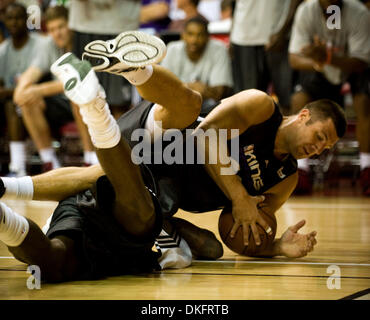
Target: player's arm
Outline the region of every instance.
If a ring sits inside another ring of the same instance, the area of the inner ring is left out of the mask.
[[[39,68],[35,66],[30,66],[20,77],[14,92],[14,99],[15,103],[21,106],[27,103],[31,102],[35,99],[39,97],[46,97],[55,95],[63,92],[63,86],[61,82],[56,80],[42,83],[38,84],[37,83],[41,78],[43,74]]]
[[[24,199],[43,201],[59,201],[71,196],[75,195],[84,190],[91,188],[99,177],[105,174],[103,170],[99,164],[88,167],[67,167],[55,169],[45,173],[31,177],[32,183],[32,192],[30,192],[29,184],[19,188],[20,184],[24,184],[27,182],[21,178],[17,178],[10,181],[4,180],[9,178],[0,178],[0,198],[13,200]],[[25,177],[28,182],[30,177]]]
[[[292,258],[304,257],[307,253],[312,251],[314,246],[316,243],[316,232],[314,231],[307,234],[299,234],[298,231],[306,222],[302,220],[296,224],[288,228],[284,233],[281,238],[274,240],[272,244],[263,251],[259,251],[258,248],[253,256],[262,257],[284,256]],[[259,205],[261,211],[262,210],[270,216],[275,215],[276,211],[287,201],[296,186],[299,174],[295,173],[267,191],[265,195],[265,201]]]
[[[197,137],[202,131],[212,130],[219,139],[198,139],[198,145],[204,153],[205,157],[205,167],[207,171],[220,188],[232,202],[232,211],[235,222],[230,234],[231,238],[234,236],[239,226],[243,226],[244,241],[246,245],[248,243],[250,227],[257,244],[260,240],[256,223],[258,223],[266,230],[270,229],[268,225],[258,213],[257,208],[257,204],[263,200],[263,197],[254,197],[250,196],[244,187],[239,176],[235,174],[223,175],[222,171],[225,161],[224,157],[228,157],[228,150],[226,141],[222,141],[219,138],[220,129],[227,129],[228,139],[232,138],[231,133],[231,129],[237,129],[239,135],[246,131],[249,127],[263,122],[270,118],[274,111],[274,105],[272,100],[269,96],[262,92],[257,90],[246,90],[222,101],[220,105],[214,109],[196,129],[193,134]],[[216,164],[211,164],[209,159],[216,159]]]
[[[366,62],[360,59],[354,57],[344,56],[339,56],[334,53],[330,59],[330,63],[328,60],[327,52],[324,47],[315,49],[317,51],[322,51],[322,56],[324,57],[322,60],[313,58],[309,56],[302,54],[296,54],[290,53],[289,58],[290,64],[293,69],[305,71],[322,71],[322,66],[325,64],[329,64],[339,68],[344,72],[349,73],[357,72],[361,72],[365,70],[367,66]]]
[[[199,81],[195,81],[197,82],[187,83],[188,87],[200,93],[201,94],[203,99],[212,99],[216,101],[218,101],[222,99],[231,89],[230,87],[222,85],[218,86],[209,86]]]
[[[269,50],[274,49],[278,50],[282,50],[285,43],[286,35],[288,33],[289,33],[293,23],[295,14],[298,6],[303,0],[291,0],[290,5],[286,20],[280,30],[276,33],[271,35],[269,41],[270,42],[266,45],[266,49]]]
[[[162,19],[167,17],[169,12],[169,4],[164,1],[158,1],[144,6],[143,5],[140,11],[140,23],[144,24],[145,23]]]
[[[66,167],[57,169],[38,175],[32,177],[33,185],[34,189],[33,200],[59,201],[85,190],[91,188],[98,178],[105,173],[99,164],[88,167]]]

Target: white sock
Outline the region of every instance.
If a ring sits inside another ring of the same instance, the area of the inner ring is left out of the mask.
[[[80,105],[80,113],[84,122],[87,126],[92,142],[95,147],[103,149],[107,148],[111,148],[115,146],[119,143],[121,137],[121,133],[118,125],[111,113],[108,105],[105,100],[105,93],[101,90],[98,97],[89,103],[84,105]]]
[[[139,68],[136,70],[121,73],[121,75],[127,79],[130,83],[136,86],[142,85],[150,79],[153,73],[153,65],[149,65],[142,68]]]
[[[46,148],[39,151],[39,154],[43,163],[46,163],[51,162],[53,166],[53,169],[60,168],[60,163],[53,148]]]
[[[20,172],[25,173],[26,171],[26,150],[25,146],[26,146],[24,141],[10,141],[9,145],[10,155],[10,166],[9,164],[10,171],[16,172]]]
[[[368,153],[360,152],[360,169],[362,170],[368,167],[370,167],[370,153]]]
[[[84,151],[84,162],[87,164],[92,164],[90,165],[98,164],[99,162],[95,151]]]
[[[171,236],[166,231],[162,230],[155,243],[157,248],[161,253],[161,256],[158,261],[162,269],[175,268],[175,269],[188,267],[192,261],[192,255],[191,250],[187,243],[184,239],[179,236],[175,230]]]
[[[16,213],[10,208],[5,205],[5,204],[0,202],[0,241],[4,242],[7,246],[14,247],[20,246],[27,235],[29,230],[29,224],[26,218]]]
[[[296,162],[298,162],[298,168],[307,172],[308,172],[310,168],[309,167],[308,159],[300,159]]]
[[[28,200],[32,200],[33,196],[34,189],[33,182],[30,176],[24,176],[26,177],[14,178],[2,177],[1,180],[3,181],[5,188],[5,192],[2,198],[3,199],[9,199]]]

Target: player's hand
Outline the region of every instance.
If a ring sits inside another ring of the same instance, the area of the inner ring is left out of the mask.
[[[22,90],[22,92],[16,92],[14,96],[14,102],[21,107],[27,105],[33,105],[33,106],[41,104],[42,98],[36,86],[31,86]]]
[[[265,49],[268,51],[279,51],[283,50],[286,42],[285,37],[285,35],[280,33],[275,33],[270,36],[269,41],[265,46]]]
[[[250,232],[252,232],[256,245],[260,245],[261,242],[257,226],[257,222],[268,234],[272,234],[272,229],[265,221],[261,216],[258,211],[257,205],[265,200],[265,196],[258,196],[252,197],[248,195],[237,200],[232,202],[232,212],[234,220],[234,224],[230,232],[230,236],[232,239],[235,235],[239,227],[242,226],[244,243],[247,247]]]
[[[318,36],[314,36],[314,42],[302,48],[302,54],[314,60],[316,64],[320,65],[324,64],[327,59],[327,53],[326,42],[320,40]]]
[[[306,256],[309,252],[313,251],[314,247],[317,242],[315,238],[317,234],[316,231],[311,232],[307,234],[301,234],[297,231],[305,225],[305,220],[301,220],[296,224],[288,228],[284,233],[280,239],[280,254],[290,258],[297,258]]]

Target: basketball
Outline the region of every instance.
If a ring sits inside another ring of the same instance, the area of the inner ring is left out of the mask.
[[[277,226],[276,219],[274,215],[270,215],[265,212],[261,209],[259,209],[259,212],[268,225],[272,228],[272,235],[268,235],[262,227],[258,223],[257,226],[261,241],[261,245],[256,246],[252,231],[250,231],[249,238],[249,242],[248,246],[244,246],[242,226],[240,226],[237,231],[234,238],[231,238],[229,235],[234,223],[231,208],[225,208],[220,215],[219,220],[218,227],[220,236],[225,245],[230,249],[235,252],[241,255],[249,256],[253,255],[258,251],[260,252],[266,249],[273,241],[275,237],[276,233]]]

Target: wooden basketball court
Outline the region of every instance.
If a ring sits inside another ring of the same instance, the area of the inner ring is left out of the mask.
[[[191,267],[179,270],[168,270],[152,274],[137,276],[120,276],[97,281],[72,282],[59,284],[42,284],[40,289],[31,290],[27,288],[27,280],[30,275],[26,272],[27,266],[12,258],[4,245],[0,243],[0,299],[112,299],[149,300],[171,299],[180,300],[207,299],[241,300],[252,299],[339,299],[347,297],[357,299],[370,299],[370,270],[370,199],[358,197],[337,198],[333,197],[296,197],[289,200],[277,213],[278,226],[277,237],[289,226],[303,218],[307,221],[306,226],[300,231],[307,232],[316,229],[318,243],[314,251],[306,257],[298,259],[277,258],[269,259],[249,258],[238,256],[226,248],[224,256],[219,261],[195,261]],[[52,202],[35,202],[7,201],[6,203],[19,213],[31,218],[42,226],[57,204]],[[179,211],[178,216],[185,217],[199,226],[208,228],[218,235],[217,226],[219,211],[196,215]],[[337,288],[329,289],[327,283],[336,284]],[[340,275],[340,279],[327,279]]]

